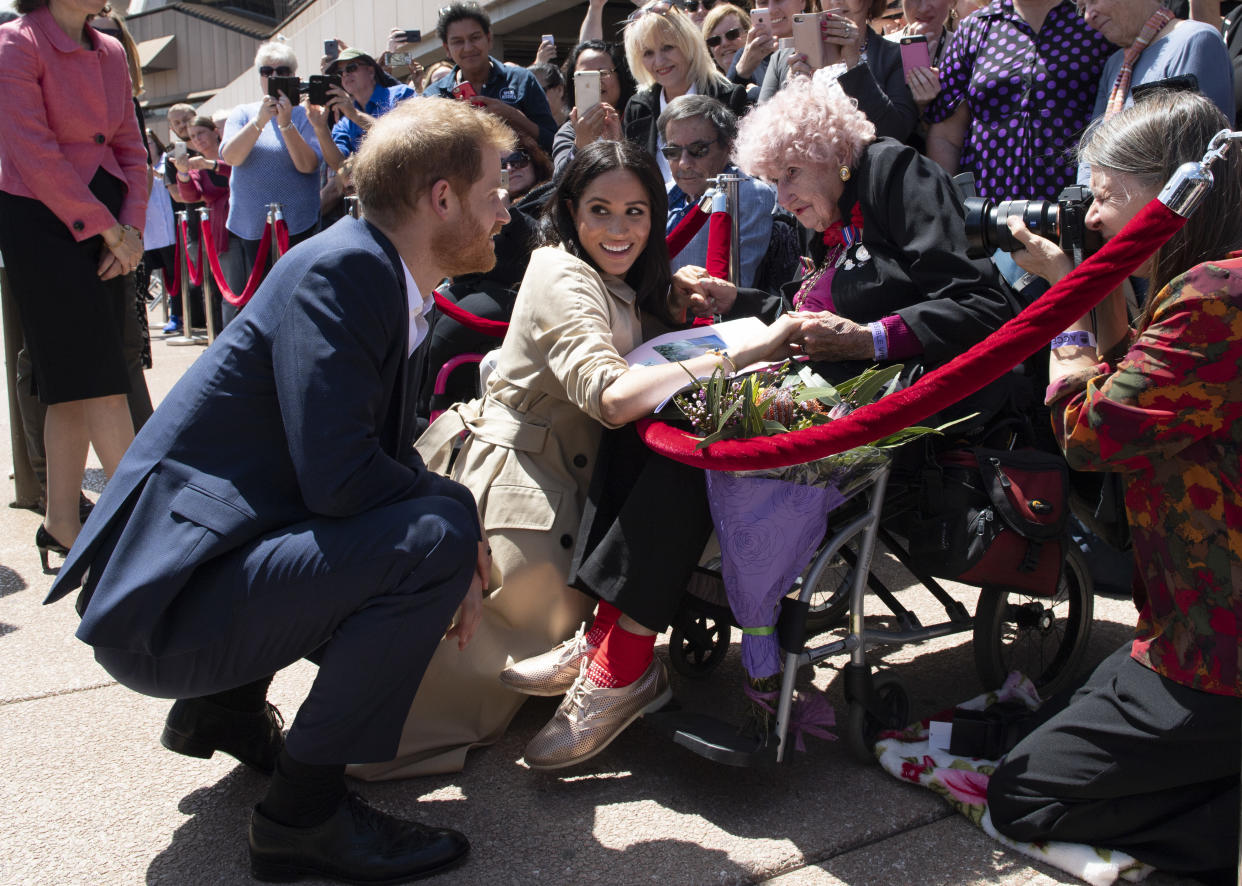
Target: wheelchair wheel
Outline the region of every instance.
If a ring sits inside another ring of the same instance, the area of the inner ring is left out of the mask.
[[[695,612],[684,627],[679,625],[672,629],[669,642],[670,661],[675,670],[683,676],[696,679],[705,677],[717,668],[723,660],[730,644],[730,625],[709,615]]]
[[[877,706],[883,710],[883,717],[878,717],[870,711],[863,700],[852,700],[849,705],[845,734],[847,746],[852,756],[861,763],[875,763],[874,747],[881,731],[892,729],[901,729],[909,725],[909,699],[906,691],[898,679],[891,674],[882,674],[874,678],[872,689]]]
[[[811,597],[806,620],[807,634],[818,634],[842,624],[848,615],[850,589],[853,579],[854,569],[839,553],[835,560],[826,566]]]
[[[1093,587],[1084,556],[1076,546],[1067,541],[1065,567],[1055,596],[1049,597],[1003,588],[982,588],[974,620],[973,646],[977,671],[986,689],[1000,688],[1010,671],[1020,670],[1033,681],[1045,699],[1053,695],[1075,675],[1086,649],[1093,615]]]

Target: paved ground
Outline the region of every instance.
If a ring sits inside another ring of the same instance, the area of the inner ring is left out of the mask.
[[[465,774],[358,787],[381,807],[462,829],[474,843],[469,864],[432,882],[440,884],[578,883],[781,884],[1058,884],[1078,881],[1003,849],[951,812],[936,796],[852,761],[842,743],[809,739],[808,751],[776,769],[740,770],[715,765],[667,742],[640,722],[591,763],[560,776],[533,773],[520,762],[522,746],[552,712],[556,700],[535,699],[521,712],[503,742],[473,754]],[[263,779],[223,755],[203,762],[164,752],[157,738],[168,703],[136,695],[114,684],[73,635],[76,621],[71,598],[50,607],[40,605],[52,579],[42,574],[32,539],[40,518],[31,511],[0,509],[0,884],[248,883],[245,831],[250,809],[266,789]],[[906,682],[915,716],[923,716],[978,693],[968,634],[872,656]],[[717,711],[737,709],[741,669],[735,648],[721,668],[703,683],[675,678],[675,691],[687,706]],[[1134,614],[1128,602],[1099,598],[1090,657],[1092,665],[1123,641]],[[154,397],[162,396],[202,349],[173,348],[157,340],[154,369],[147,376]],[[291,717],[313,678],[313,665],[301,664],[277,676],[271,698]],[[821,667],[813,678],[842,712],[839,672]],[[11,465],[7,428],[0,435],[0,464]],[[1169,886],[1180,881],[1157,874],[1148,883]],[[87,490],[98,493],[98,470],[88,476]],[[961,588],[961,596],[973,610],[974,592]]]

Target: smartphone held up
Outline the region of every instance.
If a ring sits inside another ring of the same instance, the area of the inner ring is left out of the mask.
[[[903,69],[906,74],[916,68],[931,68],[931,60],[927,37],[921,34],[902,37],[899,43]]]

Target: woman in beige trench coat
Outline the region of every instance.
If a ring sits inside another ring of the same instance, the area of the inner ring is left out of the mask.
[[[596,602],[565,584],[601,432],[643,417],[684,384],[687,369],[703,377],[722,364],[746,365],[784,348],[790,325],[777,321],[766,334],[727,354],[708,354],[674,365],[629,368],[623,357],[670,319],[675,309],[664,232],[666,196],[655,161],[630,143],[599,141],[578,154],[549,200],[541,231],[545,245],[533,252],[496,365],[481,399],[454,407],[436,420],[416,445],[431,469],[446,471],[453,441],[463,430],[469,432],[450,473],[475,494],[492,552],[492,589],[475,636],[464,650],[453,640],[442,640],[423,679],[406,722],[398,755],[392,762],[350,767],[350,775],[373,780],[459,771],[469,749],[497,741],[526,697],[502,685],[498,675],[506,667],[564,642],[589,616]]]

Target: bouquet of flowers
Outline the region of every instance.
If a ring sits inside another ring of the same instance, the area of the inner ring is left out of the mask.
[[[911,427],[870,444],[805,463],[784,468],[737,472],[707,471],[708,500],[721,547],[721,571],[730,606],[743,631],[742,657],[749,679],[748,696],[760,710],[751,713],[765,724],[779,684],[781,654],[774,628],[781,601],[810,562],[826,533],[828,514],[868,484],[890,460],[890,449],[923,435],[940,432],[943,428]],[[741,377],[729,377],[719,370],[673,399],[701,439],[699,449],[723,439],[773,435],[830,422],[893,391],[900,382],[901,364],[868,369],[856,377],[832,386],[805,366],[796,370],[790,362]]]

